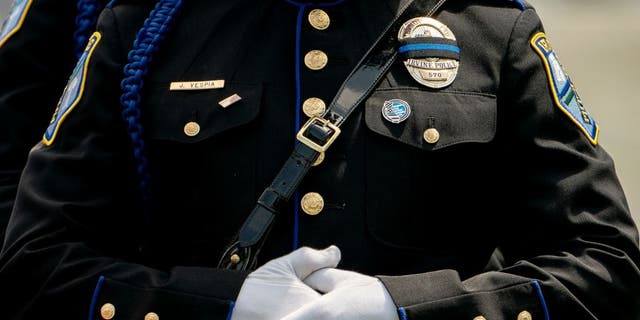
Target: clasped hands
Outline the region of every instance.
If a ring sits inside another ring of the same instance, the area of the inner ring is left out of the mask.
[[[398,320],[396,307],[386,289],[379,279],[354,272],[336,269],[341,257],[340,251],[335,245],[322,250],[317,250],[305,247],[297,250],[285,256],[272,260],[249,275],[243,284],[232,314],[232,320],[255,320],[259,319],[270,320],[274,319],[295,320],[301,319]]]

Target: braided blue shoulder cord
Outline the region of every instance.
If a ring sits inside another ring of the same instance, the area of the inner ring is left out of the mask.
[[[76,28],[74,33],[75,47],[74,53],[77,59],[79,59],[83,52],[90,36],[94,31],[99,14],[104,7],[103,0],[79,0],[77,3],[78,12],[75,20]]]
[[[139,105],[141,100],[141,94],[144,84],[144,78],[147,74],[154,56],[169,30],[183,2],[182,0],[160,0],[145,21],[134,42],[132,50],[128,54],[128,63],[124,68],[124,78],[121,83],[122,94],[119,101],[123,107],[122,116],[126,123],[128,132],[131,138],[137,173],[138,173],[146,221],[149,221],[149,212],[151,208],[151,190],[150,186],[151,176],[149,171],[142,126],[140,122],[141,112]]]

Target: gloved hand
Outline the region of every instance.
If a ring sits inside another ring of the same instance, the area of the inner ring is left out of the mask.
[[[325,294],[321,297],[283,318],[285,320],[312,319],[316,320],[329,319],[334,320],[338,319],[359,320],[399,320],[397,308],[387,290],[379,279],[354,272],[331,268],[320,270],[307,277],[304,282],[311,287]]]
[[[280,319],[304,305],[320,298],[320,294],[301,281],[316,271],[325,268],[335,268],[341,259],[340,250],[333,245],[323,250],[317,250],[306,247],[301,248],[285,256],[273,260],[249,274],[242,286],[232,314],[231,320]]]

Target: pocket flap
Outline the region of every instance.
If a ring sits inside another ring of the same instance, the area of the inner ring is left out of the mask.
[[[436,150],[457,144],[472,142],[482,143],[491,141],[495,137],[497,112],[496,97],[488,94],[466,93],[433,92],[407,88],[397,89],[382,89],[375,92],[368,99],[365,104],[365,119],[367,127],[371,130],[379,134],[415,147],[426,150]],[[396,124],[386,120],[383,116],[382,110],[385,102],[394,99],[400,99],[405,101],[410,105],[411,111],[410,117],[403,122]],[[439,136],[428,143],[425,138],[425,130],[434,128]]]
[[[227,82],[224,88],[203,90],[185,91],[172,91],[166,86],[151,89],[148,108],[144,110],[145,116],[145,129],[149,137],[154,139],[167,140],[189,143],[198,142],[233,128],[249,123],[258,116],[261,102],[262,88],[261,84],[254,84]],[[219,102],[234,95],[235,93],[242,99],[225,108],[221,106]],[[196,122],[197,135],[192,123],[190,134],[185,133],[185,126],[192,122]]]

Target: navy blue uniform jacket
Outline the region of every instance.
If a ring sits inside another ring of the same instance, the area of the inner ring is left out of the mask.
[[[398,0],[294,1],[277,0],[185,1],[149,65],[139,105],[152,203],[147,219],[143,213],[138,172],[140,165],[132,151],[131,124],[122,121],[121,82],[130,49],[154,3],[122,0],[102,13],[77,105],[68,110],[46,138],[31,152],[22,178],[0,263],[3,319],[40,319],[52,316],[70,319],[101,318],[100,308],[108,302],[116,308],[116,319],[142,319],[150,311],[165,319],[226,319],[247,273],[215,269],[219,257],[293,148],[297,124],[307,121],[300,104],[312,96],[330,102],[344,79],[398,10]],[[448,88],[430,89],[416,82],[398,59],[375,90],[343,126],[343,132],[319,166],[313,167],[287,212],[279,216],[261,258],[263,262],[291,251],[294,246],[324,247],[334,243],[342,249],[342,268],[380,277],[407,319],[516,319],[525,310],[535,319],[640,319],[640,257],[637,234],[609,154],[585,134],[578,123],[556,104],[544,61],[531,44],[543,27],[534,9],[511,1],[448,1],[434,17],[452,29],[461,51],[458,77]],[[397,126],[383,119],[381,111],[384,102],[392,99],[403,99],[413,108],[410,118]],[[190,91],[169,91],[170,82],[225,79],[225,88]],[[306,215],[300,208],[298,199],[310,192],[320,193],[326,203],[320,215]],[[326,11],[332,22],[327,30],[316,30],[306,17],[316,7]],[[322,70],[310,70],[303,59],[310,50],[322,50],[329,59]],[[428,144],[422,135],[430,126],[440,131],[440,140]],[[218,102],[236,93],[243,99],[225,109]],[[499,264],[488,264],[497,248],[503,257]],[[199,123],[200,132],[184,131],[186,123]]]

